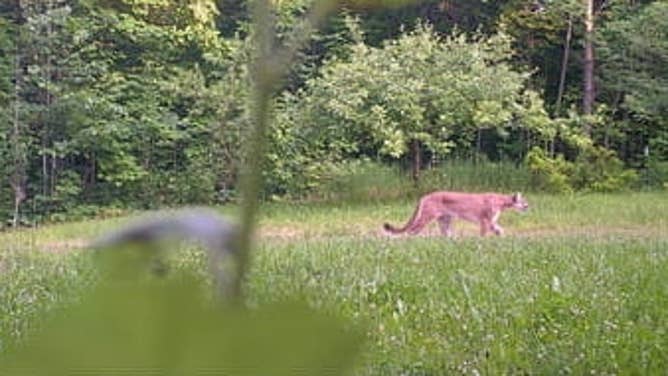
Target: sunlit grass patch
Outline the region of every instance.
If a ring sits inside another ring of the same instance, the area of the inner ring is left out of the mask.
[[[665,241],[643,241],[636,239],[592,243],[578,239],[506,239],[499,241],[468,239],[440,243],[427,237],[402,241],[374,240],[349,240],[338,242],[316,242],[267,248],[258,252],[250,283],[251,297],[260,301],[295,294],[304,295],[317,306],[338,310],[367,323],[369,347],[367,363],[360,372],[371,374],[425,372],[429,374],[472,372],[492,373],[519,372],[550,374],[569,369],[573,372],[658,372],[666,365],[661,351],[668,343],[663,334],[667,328],[668,294],[663,287],[668,281],[668,256]]]
[[[71,252],[60,254],[20,249],[11,251],[7,250],[0,252],[0,354],[4,353],[8,347],[38,327],[42,321],[53,309],[66,303],[78,299],[78,295],[87,289],[95,278],[95,272],[89,258],[82,254]]]

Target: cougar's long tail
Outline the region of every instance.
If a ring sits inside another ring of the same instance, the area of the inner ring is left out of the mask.
[[[419,217],[421,209],[421,202],[419,202],[415,209],[411,217],[407,223],[403,227],[399,228],[395,227],[388,223],[384,223],[383,227],[385,231],[394,234],[400,234],[410,230],[415,224],[417,218]]]

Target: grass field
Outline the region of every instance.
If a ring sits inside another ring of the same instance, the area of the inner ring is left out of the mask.
[[[297,296],[305,297],[314,307],[340,314],[363,325],[366,331],[366,346],[356,371],[360,375],[525,374],[665,374],[668,364],[668,193],[635,193],[614,195],[528,196],[532,209],[525,214],[507,213],[500,218],[508,236],[479,239],[475,226],[455,222],[456,239],[442,239],[434,225],[418,237],[386,237],[379,231],[384,220],[401,225],[412,213],[414,202],[375,203],[350,205],[315,204],[305,205],[270,204],[263,209],[260,236],[247,286],[248,304],[255,305]],[[0,352],[5,351],[39,324],[41,317],[54,307],[69,303],[96,280],[85,245],[88,240],[126,220],[120,219],[61,225],[0,235]],[[201,253],[185,249],[176,256],[180,268],[200,270],[204,264]],[[221,208],[224,213],[235,216],[235,208]]]

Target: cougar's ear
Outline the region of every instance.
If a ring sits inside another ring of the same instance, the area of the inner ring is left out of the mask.
[[[522,197],[520,192],[516,192],[513,196],[513,201],[518,202],[516,201],[520,201]]]

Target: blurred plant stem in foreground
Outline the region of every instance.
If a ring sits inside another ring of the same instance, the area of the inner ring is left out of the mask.
[[[280,47],[276,46],[275,29],[275,22],[271,12],[271,2],[267,0],[258,0],[253,2],[252,10],[253,14],[255,52],[252,67],[253,91],[251,109],[252,126],[245,154],[246,158],[240,185],[242,194],[240,229],[237,250],[237,277],[233,279],[232,293],[234,298],[241,300],[242,294],[242,284],[248,267],[260,196],[262,189],[262,166],[265,155],[266,131],[271,121],[271,99],[280,86],[281,81],[287,72],[297,52],[309,39],[313,32],[337,6],[337,0],[316,1],[301,24],[295,28],[285,44]]]

